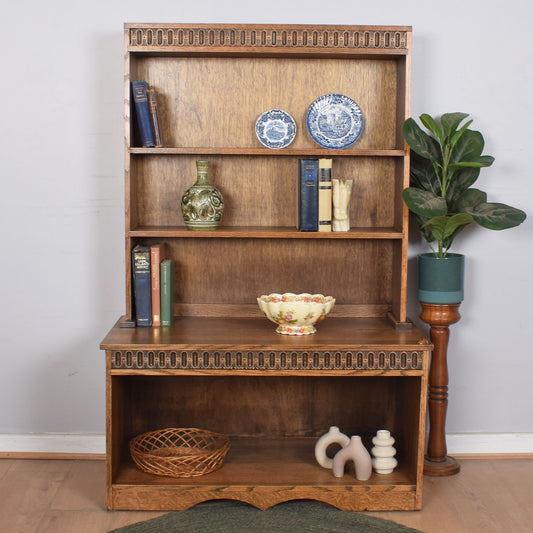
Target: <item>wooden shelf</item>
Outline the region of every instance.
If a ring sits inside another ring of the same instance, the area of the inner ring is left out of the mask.
[[[337,317],[335,307],[331,314],[318,325],[316,334],[299,336],[282,335],[275,332],[276,325],[263,316],[257,305],[253,305],[257,317],[249,318],[240,318],[235,315],[235,306],[226,306],[226,315],[201,317],[196,316],[176,317],[172,326],[156,328],[148,327],[120,327],[120,320],[101,343],[101,348],[106,350],[131,349],[142,346],[144,350],[186,350],[193,346],[198,350],[215,350],[234,349],[237,345],[241,351],[254,350],[314,350],[327,351],[356,350],[369,350],[426,351],[429,344],[422,332],[416,328],[398,329],[386,318],[371,317],[367,318]],[[213,307],[219,312],[224,311],[224,305],[204,306]],[[244,306],[247,311],[250,306]]]
[[[148,155],[215,155],[238,156],[247,156],[252,155],[257,156],[302,157],[311,157],[315,158],[322,157],[403,157],[407,154],[405,150],[397,149],[351,149],[333,150],[317,148],[307,149],[294,149],[288,148],[275,150],[266,148],[238,148],[216,147],[179,147],[149,148],[133,147],[129,149],[129,154]]]
[[[290,227],[228,227],[220,226],[214,231],[192,231],[183,226],[146,226],[133,229],[127,233],[131,237],[164,238],[199,238],[208,239],[231,238],[273,239],[384,239],[401,240],[404,236],[402,232],[397,231],[393,228],[354,228],[347,232],[302,232]]]
[[[315,438],[274,439],[230,438],[231,447],[222,468],[210,474],[194,478],[175,478],[148,474],[141,471],[129,459],[121,464],[113,480],[113,502],[116,509],[127,509],[131,504],[131,497],[139,486],[143,486],[143,498],[138,498],[136,508],[143,510],[169,510],[185,508],[180,504],[184,495],[193,492],[209,491],[213,499],[239,499],[265,509],[279,498],[288,499],[316,497],[317,487],[323,501],[335,505],[344,500],[349,509],[367,510],[400,509],[415,506],[416,480],[410,473],[408,468],[400,466],[392,474],[375,476],[366,482],[357,481],[352,468],[348,468],[343,478],[334,478],[332,471],[319,467],[314,457]],[[384,493],[389,493],[385,504],[380,495]],[[274,489],[277,496],[271,497]]]

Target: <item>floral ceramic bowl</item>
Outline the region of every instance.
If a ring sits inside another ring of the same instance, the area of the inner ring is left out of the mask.
[[[323,320],[333,307],[335,303],[335,299],[331,296],[324,296],[321,294],[314,294],[304,293],[300,294],[288,293],[281,294],[273,293],[268,295],[263,295],[257,298],[258,304],[261,309],[270,320],[278,325],[276,332],[288,335],[303,335],[315,333],[316,331],[314,324]]]

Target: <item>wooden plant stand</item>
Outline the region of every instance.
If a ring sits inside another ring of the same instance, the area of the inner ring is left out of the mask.
[[[430,325],[430,338],[434,345],[430,366],[429,379],[428,409],[429,417],[429,434],[427,452],[424,463],[424,474],[432,476],[447,476],[457,474],[460,470],[460,466],[456,460],[447,455],[445,432],[446,415],[448,402],[448,386],[447,349],[449,337],[449,325],[456,323],[461,318],[458,309],[460,304],[431,304],[421,302],[422,310],[420,318]]]

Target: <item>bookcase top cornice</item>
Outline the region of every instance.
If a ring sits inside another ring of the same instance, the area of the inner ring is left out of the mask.
[[[184,49],[191,51],[197,49],[222,49],[230,51],[298,51],[351,52],[358,51],[396,53],[405,54],[410,45],[411,26],[352,26],[330,25],[323,26],[307,25],[187,24],[159,24],[125,23],[126,44],[131,51],[175,50]]]

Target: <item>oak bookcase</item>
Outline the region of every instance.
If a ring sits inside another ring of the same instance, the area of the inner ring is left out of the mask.
[[[101,343],[107,362],[107,508],[114,509],[180,510],[210,499],[238,499],[263,509],[291,499],[316,499],[346,510],[412,510],[421,508],[428,358],[431,346],[423,333],[409,323],[406,314],[408,215],[400,196],[409,179],[409,154],[401,136],[401,125],[409,113],[411,31],[409,27],[338,26],[125,24],[125,100],[126,312]],[[232,445],[223,467],[210,475],[186,479],[155,476],[138,471],[130,457],[127,442],[137,434],[167,427],[200,427],[229,435]],[[305,233],[296,231],[298,159],[309,157],[333,158],[333,176],[354,179],[350,213],[351,231],[343,233]],[[133,320],[130,253],[134,245],[163,242],[176,262],[174,324],[169,327],[123,327]],[[314,461],[314,443],[332,424],[346,434],[360,434],[368,449],[377,429],[389,429],[396,439],[398,468],[390,475],[373,474],[369,481],[357,481],[352,470],[339,480]],[[362,136],[349,149],[331,150],[318,147],[306,132],[305,115],[314,99],[326,93],[343,93],[358,102],[366,120]],[[279,335],[257,307],[257,295],[285,291],[330,294],[338,301],[316,334],[299,337]],[[210,180],[224,195],[225,211],[217,231],[195,232],[185,229],[180,210],[180,197],[195,180],[195,160],[210,160]],[[131,118],[130,81],[145,80],[158,91],[165,148],[139,148]],[[255,137],[254,124],[261,113],[276,107],[293,115],[299,131],[288,148],[273,150],[263,147]]]

